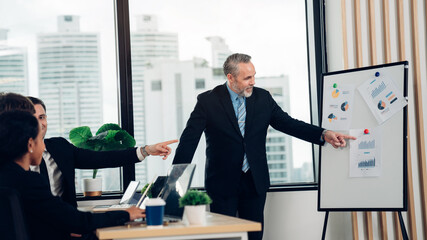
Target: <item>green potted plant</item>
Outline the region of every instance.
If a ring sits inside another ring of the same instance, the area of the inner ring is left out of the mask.
[[[199,191],[195,190],[189,190],[184,196],[179,199],[179,203],[180,207],[184,207],[185,214],[190,225],[206,225],[206,205],[212,203],[211,199],[206,192]]]
[[[96,151],[104,151],[121,150],[129,148],[135,146],[136,142],[134,138],[128,133],[125,130],[121,129],[119,125],[111,123],[108,123],[101,126],[94,137],[89,127],[85,126],[77,127],[71,130],[69,136],[71,143],[77,147],[85,149]],[[101,195],[102,191],[102,178],[95,178],[99,169],[94,169],[92,179],[84,179],[83,182],[84,196],[97,196]]]
[[[151,185],[146,194],[146,195],[148,198],[152,198],[152,194],[151,190],[152,186]],[[149,183],[148,183],[142,188],[141,193],[141,194],[145,194],[144,193],[149,185]]]

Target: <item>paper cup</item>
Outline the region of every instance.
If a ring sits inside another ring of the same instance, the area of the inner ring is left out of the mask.
[[[152,228],[162,227],[163,225],[163,218],[164,214],[165,202],[163,199],[159,198],[155,198],[151,199],[148,199],[145,204],[147,227]]]

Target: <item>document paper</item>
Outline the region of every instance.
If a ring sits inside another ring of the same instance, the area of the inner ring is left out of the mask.
[[[379,124],[383,123],[408,104],[400,91],[392,80],[386,76],[379,76],[365,81],[363,84],[358,87],[358,89],[361,95],[377,120]]]
[[[353,108],[353,100],[355,87],[352,85],[332,84],[329,86],[325,87],[324,93],[324,97],[322,123],[322,127],[329,130],[349,130],[351,123],[352,114]]]
[[[365,133],[365,129],[350,130],[349,134],[356,137],[356,140],[350,141],[349,176],[352,177],[376,177],[380,176],[382,171],[381,158],[381,135],[380,128],[379,127],[371,129],[368,129],[368,133]]]

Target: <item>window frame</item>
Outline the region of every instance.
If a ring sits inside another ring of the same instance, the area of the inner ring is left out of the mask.
[[[310,107],[310,120],[312,124],[318,125],[321,111],[321,74],[327,71],[325,20],[324,0],[305,0],[306,7],[305,11],[306,17],[307,52]],[[123,129],[134,137],[134,122],[132,84],[132,75],[130,31],[129,0],[114,0],[115,14],[116,47],[117,65],[117,72],[119,108],[119,123]],[[294,183],[275,185],[270,187],[269,192],[312,190],[317,190],[318,180],[318,169],[319,147],[312,145],[313,161],[313,170],[314,182],[304,183]],[[130,165],[122,167],[122,177],[123,187],[121,192],[107,194],[100,197],[92,198],[84,198],[79,195],[77,200],[92,200],[120,198],[123,193],[123,189],[133,180],[135,180],[135,165]]]

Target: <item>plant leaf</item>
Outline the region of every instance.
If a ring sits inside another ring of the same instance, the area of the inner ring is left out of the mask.
[[[89,127],[87,126],[81,126],[83,127],[78,127],[71,130],[69,134],[70,141],[76,146],[82,148],[88,149],[86,145],[84,144],[88,139],[92,137],[92,134]]]
[[[122,130],[118,124],[108,123],[101,126],[94,137],[91,132],[89,127],[85,126],[75,128],[71,130],[69,135],[70,141],[77,147],[97,151],[101,151],[120,150],[135,146],[136,144],[135,139],[129,134],[124,130]],[[98,170],[94,168],[93,173],[93,178],[97,178],[96,177]]]
[[[103,149],[105,145],[105,138],[108,133],[109,132],[103,132],[99,134],[92,137],[87,140],[87,144],[92,147],[90,148],[95,151],[99,151],[103,150]]]
[[[122,130],[120,126],[118,124],[113,123],[109,123],[102,125],[95,134],[98,135],[100,133],[110,130]]]
[[[150,186],[149,191],[148,189],[147,196],[150,198],[152,198],[152,193],[151,192],[152,186]],[[145,191],[149,185],[148,182],[143,188],[141,191],[141,194],[144,194]]]
[[[135,140],[128,132],[124,130],[119,130],[115,137],[115,140],[121,142],[121,143],[124,148],[128,148],[133,147],[136,145],[136,141]]]

